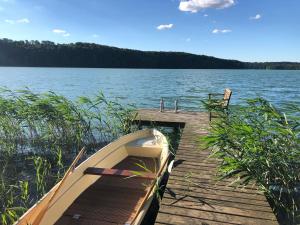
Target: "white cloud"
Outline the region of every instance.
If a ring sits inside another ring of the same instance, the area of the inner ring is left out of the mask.
[[[57,29],[53,29],[53,32],[58,34],[62,34],[67,33],[65,30]]]
[[[15,23],[30,23],[30,20],[27,18],[23,18],[15,21],[17,22]]]
[[[64,37],[69,37],[70,35],[71,34],[66,31],[61,29],[53,29],[52,32],[63,36]]]
[[[7,19],[3,21],[6,21],[4,22],[11,24],[15,24],[15,21],[13,20]]]
[[[186,42],[190,42],[191,40],[191,38],[187,38],[186,41]]]
[[[179,10],[184,11],[195,13],[203,9],[210,8],[215,8],[220,9],[229,7],[233,5],[235,0],[181,0],[180,4],[179,5]]]
[[[207,17],[208,17],[208,14],[205,14],[202,16]]]
[[[92,37],[94,38],[98,38],[100,36],[97,34],[93,34]]]
[[[211,32],[214,34],[225,33],[229,33],[233,31],[229,29],[215,29]]]
[[[164,24],[157,26],[158,31],[159,30],[163,30],[170,29],[173,27],[173,24]]]
[[[261,19],[262,16],[259,14],[258,14],[254,16],[249,18],[251,20],[257,20]]]
[[[14,20],[9,19],[3,20],[7,23],[12,24],[26,24],[30,23],[30,20],[27,18],[20,18],[22,19]]]

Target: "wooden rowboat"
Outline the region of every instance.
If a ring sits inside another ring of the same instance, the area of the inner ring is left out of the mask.
[[[87,225],[140,224],[145,214],[149,207],[154,195],[156,183],[161,177],[166,170],[169,156],[169,152],[168,143],[164,135],[155,129],[146,129],[122,137],[103,148],[98,151],[74,169],[70,168],[61,182],[55,186],[35,205],[24,214],[16,224],[21,225],[52,225],[85,224]]]

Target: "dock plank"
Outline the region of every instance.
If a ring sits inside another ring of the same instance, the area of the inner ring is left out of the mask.
[[[176,153],[174,167],[168,181],[167,185],[156,220],[156,224],[199,224],[204,225],[227,224],[256,224],[269,225],[278,224],[275,216],[265,196],[257,190],[256,186],[249,186],[242,189],[231,186],[232,179],[228,179],[220,181],[216,178],[216,173],[219,160],[209,157],[211,153],[209,149],[201,149],[198,140],[201,135],[207,135],[209,128],[208,114],[201,112],[181,112],[177,113],[171,112],[159,112],[158,110],[144,109],[139,110],[137,119],[142,125],[153,124],[169,126],[179,126],[184,127],[177,152]]]

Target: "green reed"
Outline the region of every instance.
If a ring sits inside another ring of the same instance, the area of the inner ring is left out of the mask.
[[[300,118],[299,116],[300,108],[292,103],[286,111],[290,113],[287,115],[272,105],[267,100],[260,98],[247,100],[245,105],[234,110],[226,117],[220,118],[213,123],[211,132],[208,136],[201,139],[208,147],[212,147],[214,156],[222,160],[219,170],[219,174],[221,178],[233,178],[240,185],[256,184],[268,196],[275,206],[277,210],[281,211],[290,221],[297,221],[297,214],[300,215],[300,198],[299,194],[300,186]]]
[[[35,173],[36,174],[35,179],[36,189],[36,193],[38,193],[38,198],[42,197],[46,192],[47,184],[47,178],[50,172],[51,166],[51,165],[48,161],[48,160],[39,156],[36,156],[32,158],[34,163]]]
[[[1,224],[6,225],[12,224],[27,210],[29,202],[29,195],[28,182],[24,181],[20,181],[18,185],[14,185],[5,183],[4,179],[0,179],[0,218]]]

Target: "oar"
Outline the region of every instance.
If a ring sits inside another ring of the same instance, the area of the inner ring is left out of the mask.
[[[38,216],[37,217],[32,224],[33,225],[39,225],[44,216],[52,201],[56,196],[60,189],[63,185],[67,178],[74,170],[77,163],[84,153],[85,151],[85,147],[83,147],[74,160],[68,169],[54,193],[49,200],[42,209]]]

